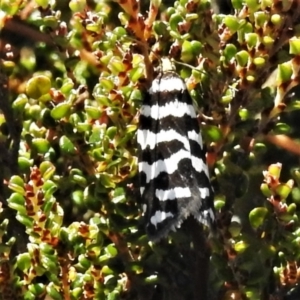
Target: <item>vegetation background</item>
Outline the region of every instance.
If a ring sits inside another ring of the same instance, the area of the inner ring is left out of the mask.
[[[0,72],[0,198],[1,202],[0,247],[0,299],[173,299],[254,299],[299,299],[300,252],[299,207],[300,202],[299,143],[299,127],[300,3],[296,0],[247,0],[215,1],[211,4],[209,0],[150,1],[122,0],[110,1],[74,0],[68,1],[42,0],[28,1],[0,0],[0,7]],[[155,75],[155,68],[163,55],[178,61],[177,70],[184,79],[198,108],[203,137],[208,150],[207,159],[211,170],[218,221],[218,233],[207,238],[207,231],[190,219],[166,240],[156,244],[150,244],[144,232],[137,178],[136,130],[138,123],[138,112],[145,90]]]

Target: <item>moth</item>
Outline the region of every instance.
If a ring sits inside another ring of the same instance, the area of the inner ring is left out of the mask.
[[[213,203],[213,190],[210,181],[203,143],[198,121],[192,99],[182,78],[173,70],[167,70],[162,72],[155,78],[145,96],[140,111],[139,126],[137,134],[138,148],[138,161],[141,196],[144,204],[144,211],[146,223],[146,231],[150,240],[155,242],[168,235],[170,230],[175,230],[188,216],[193,215],[200,223],[211,227],[215,219]]]

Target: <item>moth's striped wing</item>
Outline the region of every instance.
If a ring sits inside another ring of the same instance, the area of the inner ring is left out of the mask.
[[[202,223],[209,226],[214,222],[213,193],[209,178],[199,125],[190,95],[183,80],[175,72],[168,72],[161,75],[153,81],[152,86],[145,97],[140,113],[140,117],[138,133],[139,170],[141,195],[144,202],[144,209],[146,220],[146,230],[150,239],[156,241],[167,235],[169,231],[180,225],[189,215],[193,215]]]

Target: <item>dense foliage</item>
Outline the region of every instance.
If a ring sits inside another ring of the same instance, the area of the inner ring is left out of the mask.
[[[0,4],[1,51],[0,94],[0,186],[1,213],[0,236],[0,299],[207,299],[299,299],[300,250],[299,209],[300,199],[299,146],[299,107],[298,92],[300,57],[300,4],[295,0],[246,0],[216,1],[212,7],[209,0],[148,1],[126,0],[107,1],[79,0],[64,1],[46,0],[24,1],[2,0]],[[139,108],[145,90],[153,79],[161,56],[173,57],[179,74],[186,79],[188,88],[198,108],[203,137],[208,149],[207,159],[211,170],[218,221],[217,232],[207,238],[207,231],[190,219],[166,240],[156,244],[150,243],[145,235],[137,178],[136,132]]]

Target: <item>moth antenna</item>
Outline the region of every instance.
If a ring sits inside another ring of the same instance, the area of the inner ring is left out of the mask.
[[[175,63],[182,66],[192,69],[202,74],[206,75],[207,73],[198,69],[195,67],[185,63],[177,61],[174,61],[174,63]]]

